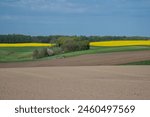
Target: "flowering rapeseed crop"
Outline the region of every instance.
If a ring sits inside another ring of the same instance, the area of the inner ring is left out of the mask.
[[[50,47],[54,45],[55,44],[45,43],[0,43],[0,47]]]
[[[90,46],[150,46],[150,40],[124,40],[120,41],[108,41],[96,42],[92,42],[91,41]]]

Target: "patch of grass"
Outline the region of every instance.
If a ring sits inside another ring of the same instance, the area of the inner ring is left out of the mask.
[[[42,47],[0,47],[0,51],[8,51],[21,52],[29,52],[35,50],[33,49],[44,48]]]
[[[25,61],[32,60],[32,54],[33,50],[37,49],[38,48],[43,48],[41,47],[8,47],[10,48],[6,47],[1,47],[0,50],[0,62],[4,62],[19,61]]]
[[[133,62],[125,64],[123,65],[150,65],[150,60],[146,60],[144,61]]]

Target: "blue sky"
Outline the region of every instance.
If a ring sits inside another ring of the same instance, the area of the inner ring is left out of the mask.
[[[0,34],[10,34],[14,33],[17,34],[40,35],[53,35],[57,34],[62,35],[112,35],[143,36],[150,36],[150,0],[0,0]]]

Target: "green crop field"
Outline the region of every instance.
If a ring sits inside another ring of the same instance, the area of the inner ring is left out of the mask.
[[[35,49],[39,48],[43,48],[41,47],[0,47],[0,62],[4,62],[19,61],[23,61],[32,60],[32,53]]]
[[[125,64],[126,65],[150,65],[150,60],[147,60],[143,61],[133,62]]]
[[[124,47],[90,47],[90,49],[88,50],[72,52],[70,52],[62,54],[55,55],[51,56],[38,59],[36,60],[44,60],[58,58],[62,58],[74,56],[77,56],[85,54],[89,54],[104,53],[118,52],[127,51],[133,51],[146,50],[150,50],[150,46],[126,46]],[[43,48],[41,47],[10,47],[12,48],[8,47],[1,47],[0,50],[0,62],[4,62],[21,61],[29,61],[33,60],[32,53],[35,49]]]

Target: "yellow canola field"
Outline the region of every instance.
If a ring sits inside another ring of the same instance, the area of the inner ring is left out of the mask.
[[[150,40],[124,40],[120,41],[108,41],[94,42],[90,42],[90,46],[139,46],[137,45],[142,46],[150,46]],[[54,46],[54,44],[46,43],[0,43],[0,47],[50,47]]]
[[[90,46],[150,46],[150,40],[124,40],[120,41],[108,41],[96,42],[92,42],[91,41]]]
[[[0,47],[49,47],[53,46],[53,44],[47,43],[0,43]]]

